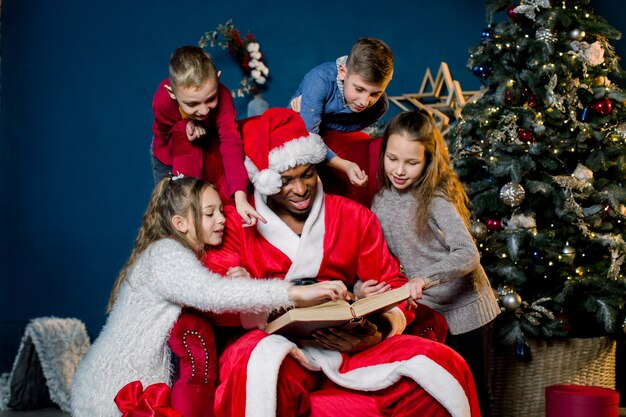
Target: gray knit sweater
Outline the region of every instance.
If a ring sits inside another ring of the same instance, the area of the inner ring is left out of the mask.
[[[447,320],[451,334],[462,334],[478,328],[492,321],[500,311],[498,304],[488,279],[480,263],[479,253],[469,232],[453,203],[440,196],[433,198],[429,211],[428,227],[430,231],[426,237],[416,236],[414,215],[417,202],[411,193],[401,193],[392,188],[381,190],[374,198],[372,209],[378,217],[390,249],[400,260],[408,278],[418,277],[423,278],[426,282],[422,303],[442,313]]]

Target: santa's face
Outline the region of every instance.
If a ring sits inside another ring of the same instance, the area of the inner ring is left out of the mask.
[[[268,197],[271,208],[278,214],[286,214],[298,217],[308,216],[312,206],[317,187],[317,173],[315,165],[311,164],[297,166],[281,173],[282,185],[280,192]]]

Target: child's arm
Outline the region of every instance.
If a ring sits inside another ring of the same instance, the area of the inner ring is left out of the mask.
[[[219,98],[216,110],[216,122],[220,144],[220,150],[223,160],[225,177],[227,181],[229,190],[232,195],[239,191],[246,193],[248,182],[248,175],[244,163],[245,157],[243,147],[243,142],[236,121],[236,113],[233,100],[227,87],[220,83],[218,89]]]
[[[243,227],[250,227],[256,224],[257,220],[262,222],[267,223],[266,219],[255,210],[255,209],[248,201],[246,193],[242,191],[236,191],[234,195],[235,201],[236,210],[241,217],[243,221]]]
[[[448,251],[447,255],[439,261],[420,270],[420,275],[426,282],[428,288],[438,285],[451,280],[463,278],[476,269],[480,267],[480,256],[472,237],[453,203],[441,197],[435,197],[431,202],[430,215],[439,230],[435,231],[443,237],[443,250]]]
[[[193,141],[205,135],[206,134],[206,130],[201,126],[196,124],[193,120],[188,120],[186,126],[186,131],[187,137],[189,141]]]
[[[304,77],[304,78],[298,89],[303,93],[290,101],[290,106],[294,111],[299,112],[309,132],[319,133],[322,117],[331,87],[325,79],[321,76],[312,71]]]
[[[146,251],[149,273],[142,277],[141,284],[149,287],[151,291],[169,302],[196,308],[203,311],[218,313],[233,311],[270,311],[277,307],[294,304],[289,298],[289,284],[280,280],[267,280],[238,278],[224,279],[219,275],[206,268],[198,259],[194,253],[177,242],[169,239],[165,239],[150,246]]]
[[[154,118],[153,125],[153,129],[154,140],[159,144],[163,146],[170,140],[170,136],[173,128],[181,119],[180,111],[176,100],[171,98],[166,87],[169,87],[169,78],[161,82],[154,95],[152,103],[152,107]]]
[[[342,158],[338,156],[334,156],[327,164],[329,166],[345,172],[349,179],[351,183],[360,186],[364,186],[368,181],[368,177],[364,170],[361,169],[358,164],[355,163]]]
[[[291,108],[295,111],[299,112],[309,132],[319,133],[322,119],[328,100],[332,94],[333,88],[336,78],[329,79],[326,74],[313,70],[304,77],[304,78],[298,89],[303,93],[293,98],[290,103]],[[344,159],[328,148],[327,157],[328,165],[341,171],[345,172],[352,184],[363,186],[367,183],[368,177],[364,171],[355,163]]]

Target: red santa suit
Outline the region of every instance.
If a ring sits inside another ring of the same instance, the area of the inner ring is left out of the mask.
[[[253,330],[229,345],[222,354],[219,363],[220,383],[215,398],[216,416],[338,416],[342,415],[377,416],[392,412],[394,416],[433,416],[476,417],[480,415],[472,375],[460,356],[444,345],[414,336],[398,335],[386,339],[377,345],[361,352],[348,354],[324,349],[311,345],[298,345],[280,335],[269,335],[261,330]],[[206,259],[207,266],[220,273],[231,266],[242,265],[252,276],[269,277],[282,277],[286,280],[311,277],[343,280],[349,288],[358,280],[383,280],[398,288],[406,282],[396,261],[389,252],[376,217],[362,205],[341,197],[324,194],[319,183],[311,211],[300,236],[291,230],[266,204],[266,196],[255,192],[253,202],[258,212],[267,219],[267,224],[259,223],[256,228],[241,228],[241,221],[233,210],[227,210],[227,232],[222,246],[209,252]],[[399,334],[412,318],[411,314],[397,308],[387,313],[392,325],[392,334]],[[240,318],[245,327],[262,326],[267,317],[249,314]]]

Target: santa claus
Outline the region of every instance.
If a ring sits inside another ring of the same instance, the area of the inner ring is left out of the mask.
[[[446,345],[419,337],[400,334],[414,318],[412,310],[405,305],[386,313],[376,321],[367,323],[359,331],[337,328],[316,332],[308,342],[299,342],[277,335],[269,335],[262,330],[268,316],[247,313],[239,318],[242,326],[251,329],[226,346],[218,362],[220,379],[215,398],[216,416],[435,416],[476,417],[480,415],[473,378],[463,359]],[[289,109],[270,109],[261,116],[247,120],[242,127],[247,170],[255,191],[249,200],[268,222],[242,228],[241,219],[234,210],[227,209],[227,228],[222,246],[207,252],[206,265],[220,273],[233,266],[243,266],[254,277],[281,277],[286,280],[343,280],[349,288],[358,282],[373,279],[395,288],[408,282],[395,259],[389,252],[376,217],[366,207],[345,198],[324,193],[314,165],[325,159],[326,147],[319,136],[308,132],[300,116]]]

